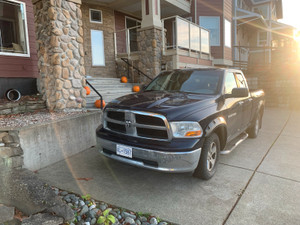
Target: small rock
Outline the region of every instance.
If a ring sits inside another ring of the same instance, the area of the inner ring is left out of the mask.
[[[156,218],[154,217],[152,217],[149,222],[152,224],[150,225],[157,225],[158,223]]]
[[[125,222],[125,223],[134,224],[135,223],[134,219],[130,217],[126,217]]]
[[[139,220],[137,220],[135,221],[136,225],[141,225],[141,221]]]
[[[86,205],[84,205],[79,215],[81,216],[87,213],[88,211],[88,206]]]
[[[121,220],[122,218],[121,214],[120,216],[119,214],[117,217],[118,220]]]
[[[77,221],[80,222],[81,220],[81,216],[77,216]]]
[[[65,196],[69,193],[66,191],[64,191],[60,193],[62,196]]]
[[[165,222],[161,222],[157,225],[167,225],[169,223]]]
[[[145,216],[141,216],[143,217],[140,217],[140,221],[143,222],[147,222],[147,218]]]
[[[99,208],[100,208],[101,211],[105,211],[107,207],[103,204],[101,204]]]
[[[123,212],[122,215],[124,218],[129,217],[133,219],[136,219],[136,216],[127,212]]]
[[[112,211],[109,213],[115,217],[119,216],[118,215],[118,213],[114,211]]]
[[[13,219],[14,215],[14,211],[16,209],[12,207],[8,207],[4,205],[0,204],[0,224]]]
[[[92,225],[96,224],[97,220],[96,218],[93,218],[90,223]]]
[[[84,206],[85,205],[84,201],[80,200],[79,203],[80,206]]]
[[[89,210],[91,210],[97,207],[95,205],[91,205],[89,208]]]
[[[4,143],[0,142],[0,147],[4,147],[6,145]]]

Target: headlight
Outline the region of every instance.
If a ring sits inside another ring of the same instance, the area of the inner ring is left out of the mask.
[[[172,122],[170,123],[173,136],[173,137],[178,138],[188,138],[201,137],[203,133],[203,131],[201,127],[198,122],[190,122],[184,121],[182,122]]]

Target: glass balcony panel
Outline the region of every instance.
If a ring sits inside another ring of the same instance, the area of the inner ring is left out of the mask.
[[[178,18],[177,19],[177,27],[178,43],[178,47],[189,49],[189,23],[185,21]]]
[[[190,46],[191,50],[200,51],[200,30],[198,26],[191,24],[190,25]]]
[[[209,31],[202,29],[201,30],[201,51],[205,53],[210,53],[209,38]]]

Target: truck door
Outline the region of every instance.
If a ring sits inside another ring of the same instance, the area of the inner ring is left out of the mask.
[[[249,125],[251,120],[252,108],[252,98],[249,93],[248,97],[242,99],[242,103],[241,101],[242,107],[242,121],[241,126],[243,129],[244,131]],[[243,88],[248,88],[246,81],[244,77],[241,73],[235,73],[236,76],[238,87]]]
[[[230,97],[225,99],[225,104],[227,108],[224,115],[227,122],[228,141],[230,141],[240,134],[242,118],[242,104],[240,103],[241,99],[242,98],[232,98]],[[233,88],[237,88],[238,87],[234,73],[228,72],[225,77],[224,93],[227,94],[231,94]]]

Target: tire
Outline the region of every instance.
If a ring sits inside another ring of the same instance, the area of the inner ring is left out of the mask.
[[[255,119],[253,124],[247,129],[247,132],[250,138],[256,138],[258,135],[260,129],[261,119],[261,114],[258,114]]]
[[[208,180],[213,177],[216,171],[219,160],[220,147],[220,143],[218,135],[214,133],[213,133],[208,137],[207,137],[204,143],[198,165],[193,174],[193,176],[201,179]]]

